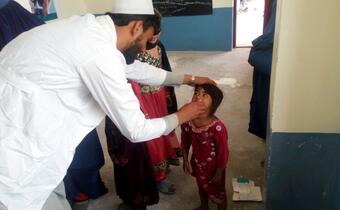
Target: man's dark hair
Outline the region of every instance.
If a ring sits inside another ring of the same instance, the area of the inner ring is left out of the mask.
[[[154,9],[155,16],[156,16],[155,20],[153,24],[154,30],[154,35],[156,35],[160,33],[161,32],[161,28],[162,16],[160,12],[156,9]]]
[[[131,21],[143,21],[143,29],[144,31],[151,27],[151,26],[155,28],[155,32],[156,30],[158,20],[159,22],[157,15],[143,15],[125,14],[116,14],[108,12],[108,13],[105,14],[110,16],[110,17],[113,21],[115,25],[120,26],[124,26],[128,25]],[[159,29],[160,27],[160,22],[158,27]]]
[[[195,91],[197,91],[199,87],[200,88],[204,89],[207,94],[209,94],[212,100],[211,109],[211,113],[209,114],[213,115],[216,111],[218,107],[221,103],[223,99],[223,93],[217,86],[210,84],[204,84],[202,85],[196,85],[195,87]]]

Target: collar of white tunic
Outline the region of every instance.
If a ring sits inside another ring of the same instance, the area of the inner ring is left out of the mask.
[[[117,36],[114,23],[111,18],[107,15],[102,15],[104,16],[98,16],[97,15],[96,20],[104,29],[106,31],[110,34],[112,34],[112,42],[116,44],[117,42]]]

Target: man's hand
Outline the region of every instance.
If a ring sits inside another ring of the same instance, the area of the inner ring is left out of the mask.
[[[216,85],[215,81],[207,77],[195,76],[189,75],[185,75],[184,77],[183,84],[187,84],[192,86],[196,85],[207,84],[211,84]]]
[[[206,108],[203,102],[193,102],[186,104],[179,109],[176,113],[179,121],[179,124],[182,124],[193,119],[197,118],[199,115],[204,113],[206,109]]]

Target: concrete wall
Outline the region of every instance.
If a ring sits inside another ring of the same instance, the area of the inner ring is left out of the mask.
[[[84,0],[71,0],[73,1],[67,0],[53,0],[56,2],[54,2],[56,7],[58,18],[65,18],[69,17],[73,15],[82,15],[87,13],[87,5],[86,5]]]
[[[233,5],[234,1],[232,0],[213,0],[213,6],[214,8],[233,7]]]
[[[274,48],[271,83],[271,93],[269,119],[271,132],[268,136],[267,143],[268,147],[266,173],[266,210],[319,210],[323,209],[332,210],[340,209],[340,155],[338,155],[340,148],[340,95],[338,91],[340,87],[340,27],[339,23],[340,15],[340,2],[336,0],[330,0],[326,3],[315,0],[278,0],[278,6],[276,24],[276,34]]]
[[[88,0],[83,0],[87,6],[88,12],[100,14],[108,11],[112,8],[112,0],[102,0],[98,1]],[[233,0],[213,0],[213,7],[215,8],[219,8],[232,7],[233,3]]]
[[[232,49],[233,9],[232,10],[233,0],[213,0],[213,15],[176,17],[165,17],[163,23],[163,31],[161,37],[162,40],[168,50],[215,50],[226,51]],[[75,0],[71,1],[67,0],[55,0],[58,14],[58,17],[64,18],[76,14],[81,15],[87,13],[101,14],[111,10],[112,6],[112,0],[106,0],[95,1],[91,0]]]
[[[168,50],[210,50],[227,51],[232,49],[233,29],[233,7],[232,9],[233,1],[231,0],[213,0],[213,15],[195,16],[165,17],[163,23],[163,30],[161,38]]]
[[[110,0],[99,0],[101,1],[95,0],[97,1],[91,0],[84,0],[84,1],[87,6],[87,10],[89,13],[98,14],[102,14],[111,11],[113,3],[112,2],[114,1]]]
[[[340,94],[338,93],[340,86],[340,26],[339,22],[340,18],[340,1],[335,0],[331,0],[326,4],[322,4],[316,0],[301,0],[299,1],[289,0],[279,3],[276,45],[273,62],[273,73],[272,81],[274,100],[272,106],[272,128],[274,131],[287,132],[340,132]],[[314,13],[318,10],[318,16]]]

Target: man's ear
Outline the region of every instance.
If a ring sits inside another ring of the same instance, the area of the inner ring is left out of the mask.
[[[130,33],[133,38],[136,39],[143,33],[143,21],[138,20],[136,21],[132,21],[129,23],[130,27]]]

